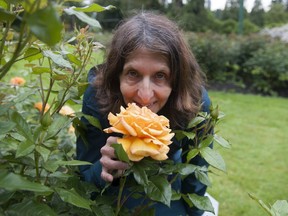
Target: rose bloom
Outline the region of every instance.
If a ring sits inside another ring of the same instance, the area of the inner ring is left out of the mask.
[[[70,106],[66,105],[65,105],[60,109],[59,113],[62,115],[75,116],[75,112]]]
[[[26,82],[24,78],[20,77],[14,77],[10,79],[10,84],[13,86],[21,86],[25,84],[25,82]]]
[[[111,127],[104,129],[104,132],[108,133],[112,133],[114,132],[123,134],[123,138],[118,138],[117,141],[118,143],[122,144],[123,148],[131,161],[138,161],[146,157],[150,157],[156,160],[164,160],[168,158],[167,154],[170,150],[168,146],[173,142],[171,140],[174,135],[169,127],[169,121],[166,117],[158,115],[154,113],[146,107],[139,108],[135,103],[130,104],[130,102],[125,110],[122,106],[120,113],[115,115],[109,113],[108,117]]]
[[[39,111],[41,111],[43,106],[42,102],[38,102],[34,104],[34,107]],[[50,106],[49,104],[46,104],[44,111],[45,112],[47,112],[49,110]]]

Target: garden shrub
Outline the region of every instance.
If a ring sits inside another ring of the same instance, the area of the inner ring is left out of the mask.
[[[253,56],[249,60],[245,62],[244,67],[244,72],[248,74],[251,78],[252,82],[250,88],[257,91],[257,92],[261,92],[265,94],[277,94],[277,93],[281,95],[287,92],[288,82],[288,45],[283,43],[279,41],[275,41],[275,42],[267,44],[266,46],[260,49],[253,53]]]
[[[199,63],[206,75],[209,81],[218,82],[224,82],[227,80],[235,81],[236,79],[234,70],[237,70],[238,66],[234,64],[236,58],[238,46],[230,39],[225,35],[216,34],[210,33],[206,33],[204,34],[198,34],[192,37],[189,37],[189,42],[192,49]]]
[[[244,36],[232,35],[221,35],[213,33],[199,33],[197,34],[188,34],[188,41],[199,63],[206,75],[209,83],[215,84],[216,83],[224,85],[232,84],[240,87],[247,92],[258,93],[268,95],[275,95],[288,96],[287,89],[288,85],[287,80],[287,56],[287,44],[278,40],[273,39],[266,36],[256,34],[252,34]]]

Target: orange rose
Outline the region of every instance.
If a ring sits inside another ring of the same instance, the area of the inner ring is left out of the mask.
[[[34,106],[38,111],[42,111],[43,106],[42,102],[38,102],[34,104]],[[49,104],[46,104],[44,111],[45,112],[47,112],[49,110],[50,106]]]
[[[26,82],[24,78],[20,77],[14,77],[10,79],[10,84],[13,86],[21,86],[25,84],[25,82]]]
[[[120,113],[115,115],[109,113],[108,117],[111,127],[104,129],[104,132],[109,133],[115,132],[124,134],[123,138],[118,138],[117,141],[118,143],[122,144],[123,148],[131,161],[138,161],[146,157],[151,157],[156,160],[164,160],[168,158],[167,154],[170,150],[168,146],[172,143],[171,140],[174,135],[169,128],[169,120],[163,116],[159,116],[146,107],[139,108],[135,103],[131,103],[125,110],[122,106]]]

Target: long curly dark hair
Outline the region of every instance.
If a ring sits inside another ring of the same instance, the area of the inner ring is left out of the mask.
[[[172,91],[166,104],[158,113],[164,115],[170,120],[170,124],[172,128],[181,127],[185,127],[189,120],[195,116],[199,110],[201,101],[201,94],[204,83],[203,74],[194,56],[176,23],[170,20],[166,17],[162,15],[149,12],[142,12],[120,23],[114,34],[105,63],[97,69],[97,77],[95,84],[98,93],[96,96],[103,112],[106,116],[110,112],[114,113],[119,112],[120,106],[125,106],[120,90],[120,83],[119,78],[122,72],[126,58],[139,48],[144,48],[152,52],[165,56],[168,60],[171,73],[171,83]]]

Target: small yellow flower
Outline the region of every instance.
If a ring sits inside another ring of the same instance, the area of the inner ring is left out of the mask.
[[[26,82],[24,78],[20,77],[14,77],[10,79],[10,84],[13,86],[21,86],[25,84],[25,82]]]
[[[61,115],[75,116],[75,112],[70,106],[66,105],[64,105],[59,112]]]
[[[35,107],[38,111],[42,111],[43,106],[42,102],[38,102],[34,104],[34,109]],[[45,112],[47,112],[49,110],[50,106],[49,104],[46,104],[44,111]]]
[[[104,129],[104,132],[109,133],[115,132],[124,134],[123,138],[118,138],[117,142],[122,144],[123,148],[131,161],[138,161],[146,157],[151,157],[156,160],[164,160],[168,158],[167,154],[170,150],[168,146],[172,143],[171,140],[174,135],[169,127],[169,121],[166,117],[158,115],[154,113],[146,107],[139,108],[135,103],[131,103],[125,110],[122,106],[120,113],[115,115],[109,113],[108,117],[111,127]]]

